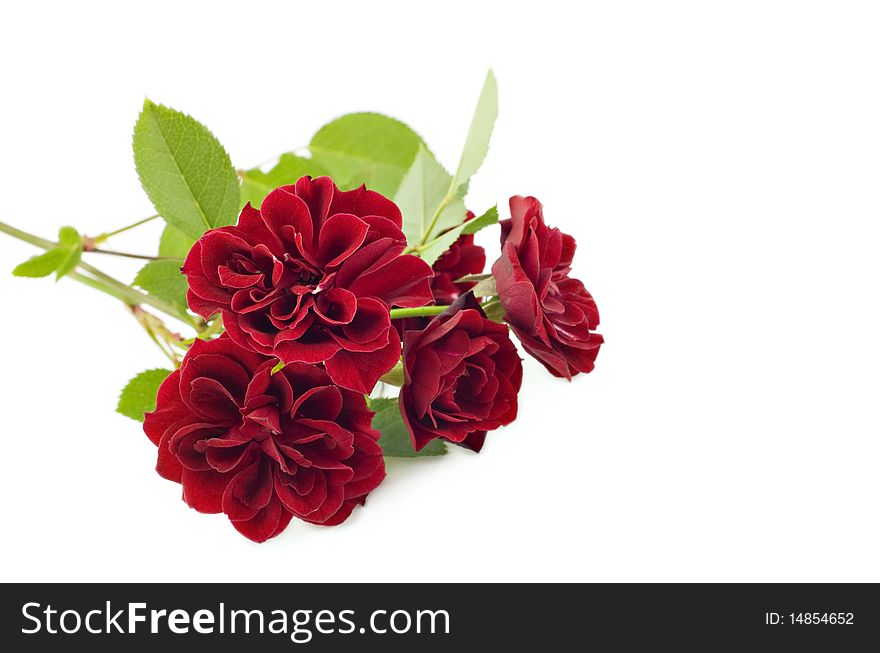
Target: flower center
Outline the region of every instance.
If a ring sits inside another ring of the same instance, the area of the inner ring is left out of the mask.
[[[262,442],[281,432],[280,414],[276,405],[265,405],[252,409],[246,406],[241,409],[243,420],[241,431],[254,441],[258,442]]]
[[[322,280],[322,276],[316,273],[306,270],[300,271],[299,280],[299,284],[313,287],[317,287],[321,280]]]

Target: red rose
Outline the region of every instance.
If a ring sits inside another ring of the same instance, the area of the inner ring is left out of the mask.
[[[510,200],[511,218],[501,222],[502,255],[492,267],[500,300],[505,312],[505,317],[526,350],[556,376],[570,378],[580,372],[589,373],[593,368],[603,337],[591,331],[599,325],[599,316],[596,304],[581,282],[568,276],[576,246],[574,238],[544,224],[541,203],[533,197],[514,196]]]
[[[395,365],[400,355],[400,338],[391,326],[389,307],[416,307],[430,303],[430,266],[415,256],[401,254],[406,246],[397,205],[365,187],[342,193],[328,176],[314,179],[303,177],[293,186],[278,188],[267,195],[259,211],[247,205],[242,211],[237,225],[207,231],[191,250],[183,267],[189,283],[188,302],[191,309],[206,318],[220,311],[228,334],[239,345],[263,354],[276,356],[285,362],[326,363],[326,369],[335,384],[369,394],[379,377]]]
[[[315,365],[292,363],[272,375],[276,360],[240,347],[226,335],[209,342],[197,340],[186,355],[179,370],[174,371],[159,387],[156,411],[145,415],[144,431],[159,448],[157,470],[162,477],[181,483],[185,502],[202,513],[225,513],[235,528],[250,539],[260,543],[284,531],[293,516],[315,524],[334,525],[342,522],[385,477],[384,458],[377,442],[379,434],[371,428],[372,412],[367,409],[364,395],[335,386],[325,370]]]
[[[517,396],[522,380],[521,361],[504,325],[488,320],[471,293],[465,293],[420,331],[407,331],[404,340],[404,382],[399,398],[401,414],[410,431],[415,449],[420,450],[433,438],[442,438],[475,451],[482,449],[487,432],[514,421],[517,411]]]

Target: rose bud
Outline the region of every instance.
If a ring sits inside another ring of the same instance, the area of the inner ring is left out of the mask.
[[[445,311],[430,321],[424,329],[407,331],[404,338],[404,382],[399,399],[401,414],[410,432],[414,448],[418,451],[434,438],[441,438],[478,452],[482,448],[487,432],[512,422],[517,415],[517,395],[522,381],[522,365],[506,326],[487,319],[472,293],[468,292],[460,297]]]
[[[579,280],[568,277],[576,247],[574,238],[544,224],[541,203],[533,197],[514,196],[510,199],[511,219],[501,221],[502,254],[492,267],[500,301],[507,321],[527,352],[544,365],[553,375],[569,379],[578,373],[591,371],[603,340],[603,336],[592,332],[599,324],[599,315],[596,303]]]
[[[417,256],[401,255],[406,246],[400,211],[392,201],[363,187],[347,192],[340,191],[329,177],[302,178],[295,185],[280,187],[267,195],[259,211],[246,204],[237,225],[210,230],[193,246],[182,269],[189,282],[188,302],[191,309],[206,318],[220,312],[228,335],[242,347],[289,362],[324,363],[333,383],[368,394],[382,374],[391,369],[400,357],[401,340],[391,324],[390,307],[417,307],[431,303],[431,268]]]
[[[474,234],[466,234],[460,236],[432,265],[434,276],[431,282],[432,293],[436,304],[441,305],[450,304],[460,296],[475,286],[477,282],[464,282],[456,283],[456,280],[470,274],[477,274],[483,271],[486,261],[485,251],[481,246],[474,244]],[[466,220],[470,220],[475,217],[473,212],[468,210]]]
[[[159,387],[156,410],[146,415],[143,429],[158,449],[157,472],[165,478],[182,484],[184,502],[202,513],[225,513],[237,530],[253,541],[262,542],[284,531],[293,516],[320,525],[335,525],[344,521],[385,476],[384,459],[378,441],[379,433],[371,428],[372,415],[363,395],[334,385],[326,371],[317,365],[292,363],[273,373],[277,360],[242,348],[226,335],[211,341],[196,340],[181,364]]]
[[[455,282],[460,278],[470,274],[477,274],[483,271],[486,261],[485,250],[481,246],[474,244],[474,234],[466,234],[460,236],[432,265],[434,276],[431,281],[431,291],[436,305],[449,305],[460,296],[475,286],[476,282]],[[426,317],[412,317],[392,321],[401,338],[406,330],[424,328],[431,319]],[[466,220],[475,218],[474,212],[467,211]]]

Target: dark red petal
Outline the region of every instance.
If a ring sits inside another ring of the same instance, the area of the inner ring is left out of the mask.
[[[147,436],[154,444],[158,445],[165,431],[172,425],[177,423],[191,415],[189,408],[184,404],[180,394],[179,387],[180,374],[179,370],[175,370],[163,381],[158,390],[157,397],[157,407],[153,412],[145,414],[143,428]]]
[[[190,393],[189,398],[192,405],[197,406],[198,413],[206,417],[223,421],[236,418],[239,414],[239,408],[238,401],[243,398],[233,396],[227,388],[217,380],[209,377],[199,377],[192,380],[190,387]]]
[[[380,216],[389,220],[399,228],[403,225],[400,211],[396,204],[384,196],[374,191],[368,190],[365,185],[350,191],[335,191],[330,209],[330,214],[343,213],[350,213],[360,217],[371,216]]]
[[[345,485],[347,499],[366,495],[380,485],[384,479],[386,474],[384,459],[380,452],[380,455],[364,457],[361,466],[366,475],[361,478],[353,479]]]
[[[441,363],[438,354],[430,349],[419,352],[418,359],[407,356],[407,367],[409,371],[407,382],[408,394],[415,417],[419,420],[423,419],[429,407],[440,391],[441,376],[440,371]]]
[[[181,481],[183,488],[183,498],[188,505],[200,512],[213,514],[222,512],[222,498],[227,485],[234,477],[234,473],[222,474],[212,470],[202,471],[191,470],[183,467],[181,477]]]
[[[282,503],[281,517],[278,524],[270,539],[278,535],[285,530],[288,526],[293,516],[293,514],[285,508]]]
[[[200,346],[190,350],[180,368],[180,390],[182,399],[194,413],[213,419],[233,417],[237,414],[237,406],[242,404],[250,378],[250,370],[225,353],[213,353],[214,350],[223,348],[214,347],[211,340],[211,346]]]
[[[319,363],[325,361],[336,354],[340,348],[339,344],[325,330],[314,328],[297,339],[290,339],[288,333],[282,333],[277,337],[274,352],[285,363],[297,362],[310,363]]]
[[[298,517],[303,518],[315,511],[325,501],[327,494],[327,486],[324,472],[309,470],[309,480],[314,484],[300,487],[294,484],[285,484],[280,475],[276,475],[275,482],[275,492],[285,507]],[[293,480],[298,482],[303,474],[302,468]]]
[[[391,238],[382,238],[362,247],[343,263],[336,274],[336,283],[337,287],[349,288],[358,278],[371,272],[381,267],[398,256],[405,249],[405,244],[399,243]]]
[[[471,433],[462,441],[458,444],[463,447],[478,453],[480,452],[484,444],[487,433],[484,429],[480,431],[475,431]]]
[[[169,480],[180,483],[183,468],[178,458],[170,450],[168,446],[168,441],[170,438],[167,434],[159,444],[158,451],[156,470],[159,475]]]
[[[535,197],[512,196],[509,200],[511,219],[503,221],[502,228],[502,244],[509,241],[516,247],[520,246],[526,234],[526,227],[529,220],[536,216],[543,225],[542,205]]]
[[[230,520],[233,526],[246,537],[254,542],[261,543],[282,532],[289,522],[291,517],[285,515],[286,511],[277,497],[273,496],[267,505],[261,509],[251,518],[246,520]]]
[[[209,423],[191,423],[181,427],[169,430],[166,436],[168,449],[171,454],[175,455],[183,466],[192,470],[209,470],[210,466],[205,459],[204,450],[199,443],[209,438],[222,436],[225,428]]]
[[[225,488],[222,500],[223,512],[227,514],[231,520],[249,520],[268,504],[273,494],[273,473],[272,464],[265,457],[261,457],[235,475]]]
[[[424,260],[412,255],[402,255],[392,259],[377,269],[372,269],[355,280],[349,287],[352,292],[361,297],[368,296],[377,297],[390,306],[416,307],[428,304],[434,299],[429,284],[434,272]]]
[[[236,362],[244,369],[252,372],[265,362],[266,358],[250,349],[242,347],[227,337],[222,336],[211,340],[205,340],[197,339],[190,349],[190,355],[200,354],[215,354],[225,356]]]
[[[270,355],[273,353],[273,339],[270,335],[263,338],[256,338],[250,331],[243,329],[240,325],[240,320],[239,316],[229,311],[222,311],[223,325],[229,338],[242,348],[246,348],[261,354]]]
[[[363,395],[352,391],[342,389],[343,404],[343,408],[337,420],[342,426],[353,432],[363,433],[377,442],[381,435],[378,431],[372,429],[372,420],[374,415],[373,411],[368,409]]]
[[[542,364],[553,375],[571,380],[572,373],[564,357],[557,352],[552,348],[533,336],[511,325],[512,329],[526,351]]]
[[[542,319],[539,310],[538,300],[533,283],[523,274],[515,253],[508,244],[504,246],[501,257],[493,264],[492,271],[495,278],[500,301],[505,311],[505,320],[510,324],[528,332],[537,333],[537,325]]]
[[[339,388],[332,385],[313,387],[296,398],[290,410],[291,414],[301,417],[316,419],[326,419],[333,420],[338,416],[343,406],[343,398]]]
[[[330,216],[320,230],[317,257],[317,261],[325,268],[338,266],[359,248],[363,242],[369,229],[369,225],[354,215],[343,213]]]
[[[248,442],[236,442],[231,440],[214,438],[207,441],[208,448],[205,452],[205,461],[215,470],[222,473],[228,472],[239,466],[243,460],[245,456],[249,454],[249,449]]]
[[[240,237],[235,231],[235,226],[207,231],[197,243],[201,245],[198,249],[199,257],[198,262],[194,258],[196,253],[195,248],[191,250],[182,268],[184,273],[189,275],[191,270],[195,271],[196,276],[203,275],[206,282],[205,288],[206,292],[212,286],[217,290],[222,291],[222,283],[219,274],[219,268],[227,264],[234,255],[238,255],[246,259],[250,259],[253,246]],[[214,299],[202,293],[200,288],[194,289],[207,299]]]
[[[271,191],[262,202],[260,212],[270,230],[289,247],[295,243],[295,234],[299,234],[306,249],[310,252],[314,230],[313,219],[306,202],[295,194],[293,186],[284,186]]]
[[[390,370],[399,361],[401,346],[396,332],[391,332],[388,344],[383,348],[376,351],[363,353],[356,353],[340,350],[331,358],[325,364],[328,373],[335,383],[343,387],[366,394],[370,393],[381,376]]]
[[[227,306],[229,302],[229,298],[221,304],[201,298],[195,294],[190,287],[186,294],[188,307],[195,313],[207,319],[219,312],[221,306]]]
[[[337,480],[335,471],[331,470],[322,472],[322,474],[327,480],[327,494],[325,499],[317,509],[309,513],[304,519],[312,523],[321,523],[330,518],[340,509],[343,504],[344,498],[344,488],[341,482]]]
[[[314,522],[318,525],[325,526],[335,526],[340,524],[347,520],[356,506],[365,504],[366,496],[363,497],[347,500],[346,500],[335,514],[322,522]]]
[[[374,341],[385,333],[392,326],[388,307],[381,301],[367,297],[363,297],[357,301],[357,310],[353,320],[341,327],[346,339],[358,343],[365,343]]]
[[[252,245],[262,245],[268,248],[274,256],[281,257],[284,253],[284,246],[281,240],[268,227],[260,211],[253,208],[249,203],[241,210],[237,225],[233,228],[235,233]]]
[[[315,313],[323,323],[334,325],[348,324],[353,319],[357,310],[357,297],[349,291],[342,288],[334,288],[318,294],[314,308]]]
[[[290,384],[294,394],[297,396],[304,393],[309,389],[320,386],[330,385],[330,379],[325,370],[317,366],[300,363],[292,363],[285,366],[280,373],[284,374]]]
[[[308,206],[317,232],[330,214],[330,205],[335,195],[339,192],[331,177],[318,177],[313,179],[307,176],[303,176],[295,183],[295,192]]]
[[[402,250],[406,245],[406,238],[398,225],[386,218],[378,216],[365,216],[360,218],[369,225],[369,230],[364,242],[365,245],[373,243],[377,240],[385,238],[390,239],[395,246],[399,246]]]

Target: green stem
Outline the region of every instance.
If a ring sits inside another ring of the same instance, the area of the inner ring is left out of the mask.
[[[412,308],[395,308],[390,310],[391,319],[402,319],[412,317],[433,316],[438,315],[445,311],[450,306],[446,305],[434,305]],[[495,307],[500,304],[500,299],[493,298],[480,305],[484,311]]]
[[[23,241],[44,249],[51,249],[53,248],[58,244],[23,231],[2,222],[0,222],[0,231],[4,232]]]
[[[454,189],[451,186],[450,189],[441,201],[424,235],[416,248],[418,252],[425,247],[427,238],[431,235],[438,221],[440,215],[453,198],[455,193]]]
[[[113,231],[104,233],[94,238],[95,242],[102,242],[111,237],[142,225],[161,217],[157,214],[153,215],[129,225]]]
[[[428,248],[442,238],[444,234],[442,234],[426,243],[421,243],[418,245],[409,247],[403,251],[404,254],[411,253],[417,254],[422,251]],[[433,230],[435,222],[433,221],[428,233]]]
[[[210,340],[215,336],[220,335],[224,332],[224,328],[221,316],[219,314],[213,318],[210,324],[206,323],[198,324],[197,322],[196,329],[200,332],[194,337],[182,340],[181,344],[187,347],[191,346],[197,339],[206,340]]]
[[[224,327],[221,315],[217,315],[212,322],[202,329],[198,336],[199,339],[210,340],[213,336],[222,334],[224,331]]]
[[[134,306],[146,304],[182,321],[196,329],[195,322],[191,317],[170,304],[150,295],[140,292],[108,275],[87,263],[79,261],[78,268],[88,273],[93,279],[103,283],[101,290],[113,289],[112,295],[129,305]],[[59,243],[44,239],[1,222],[0,223],[0,232],[4,232],[25,242],[47,250],[55,248]]]
[[[429,316],[439,315],[449,307],[445,305],[441,305],[439,306],[427,306],[412,308],[399,308],[391,309],[390,312],[391,319],[400,319],[412,317]]]
[[[151,339],[176,368],[180,366],[180,361],[174,353],[166,335],[170,333],[159,319],[136,306],[132,306],[130,309],[135,318]]]
[[[84,251],[91,253],[95,253],[135,259],[151,261],[168,260],[173,260],[171,257],[167,257],[144,255],[105,249],[92,247],[94,248],[85,249]]]
[[[98,290],[127,304],[128,304],[128,300],[114,289],[88,276],[73,271],[65,275],[68,277],[94,289]]]
[[[98,269],[84,262],[80,262],[79,267],[88,272],[93,276],[109,285],[128,297],[127,303],[134,305],[146,304],[182,321],[194,327],[194,323],[191,317],[183,313],[172,305],[151,295],[140,292],[129,286],[104,273]]]

